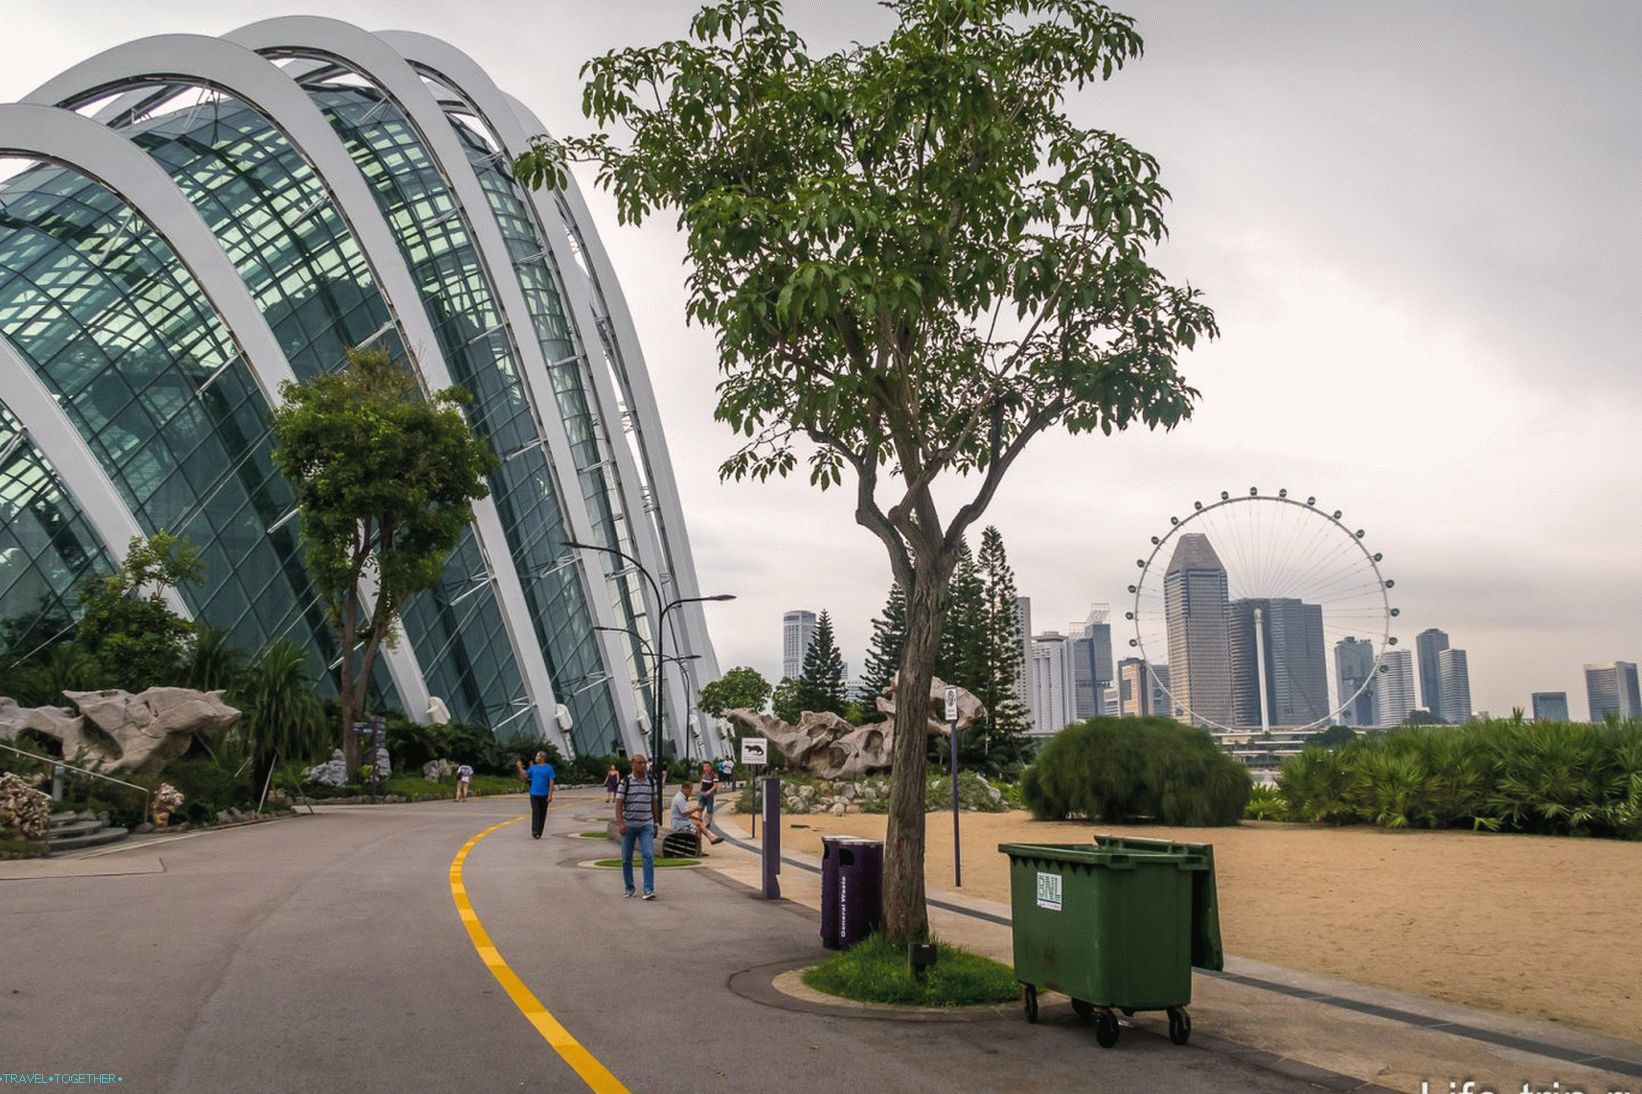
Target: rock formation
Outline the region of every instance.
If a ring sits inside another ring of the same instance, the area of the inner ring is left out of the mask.
[[[851,778],[891,768],[895,728],[894,680],[874,702],[878,710],[887,716],[887,721],[855,727],[838,715],[828,712],[803,712],[796,727],[772,715],[745,709],[729,710],[725,716],[747,734],[765,737],[786,759],[804,771],[825,779]],[[986,711],[983,705],[969,691],[959,688],[958,728],[960,732]],[[931,709],[940,713],[944,707],[946,684],[938,678],[931,679]],[[949,726],[933,717],[926,723],[926,733],[946,734]]]
[[[14,773],[0,773],[0,833],[10,831],[27,840],[42,840],[49,829],[51,817],[50,795],[33,788],[22,778]]]
[[[305,770],[302,777],[303,783],[332,787],[343,787],[347,781],[346,762],[342,750],[333,750],[331,758],[327,762]]]
[[[21,708],[12,699],[0,698],[0,740],[13,741],[26,732],[59,741],[64,757],[71,760],[82,753],[116,771],[156,774],[166,762],[184,754],[195,733],[211,738],[236,723],[241,712],[223,702],[223,691],[204,692],[186,688],[154,687],[137,694],[116,690],[63,693],[78,713],[59,707]]]

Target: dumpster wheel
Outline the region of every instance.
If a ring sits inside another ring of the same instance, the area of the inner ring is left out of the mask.
[[[1103,1048],[1111,1048],[1116,1045],[1119,1038],[1120,1028],[1116,1013],[1111,1008],[1101,1008],[1095,1011],[1095,1036],[1098,1045]]]
[[[1038,1008],[1037,992],[1035,986],[1031,984],[1022,984],[1023,1005],[1026,1019],[1029,1023],[1036,1023],[1039,1017]]]
[[[1081,999],[1072,998],[1071,1003],[1073,1009],[1080,1019],[1086,1022],[1092,1021],[1094,1014],[1094,1006],[1090,1003]]]
[[[1168,1016],[1169,1040],[1176,1045],[1185,1045],[1189,1039],[1192,1027],[1190,1017],[1185,1007],[1170,1007],[1167,1012]]]

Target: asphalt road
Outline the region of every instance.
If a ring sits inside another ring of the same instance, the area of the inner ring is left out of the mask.
[[[452,901],[448,870],[457,851],[480,830],[526,811],[518,798],[352,809],[205,835],[93,860],[114,867],[160,858],[164,872],[0,881],[0,1073],[82,1072],[119,1074],[125,1091],[576,1091],[586,1086],[525,1017],[479,958]],[[606,817],[602,794],[559,797],[543,840],[531,840],[526,823],[508,826],[479,841],[464,865],[467,895],[503,959],[572,1035],[632,1091],[965,1091],[1282,1092],[1318,1089],[1210,1047],[1175,1047],[1151,1033],[1132,1033],[1113,1051],[1096,1048],[1091,1031],[1062,1008],[1031,1027],[1015,1013],[965,1022],[886,1021],[803,1012],[747,997],[748,970],[821,953],[812,912],[772,903],[707,870],[661,871],[656,902],[622,899],[619,873],[576,865],[607,853],[610,845],[569,838]]]

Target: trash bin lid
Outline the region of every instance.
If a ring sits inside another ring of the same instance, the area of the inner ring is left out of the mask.
[[[1173,866],[1182,870],[1206,870],[1209,866],[1203,855],[1187,851],[1183,847],[1168,849],[1166,844],[1163,849],[1095,846],[1084,844],[1025,844],[1008,843],[999,845],[999,851],[1017,859],[1115,869],[1131,869],[1138,865],[1155,866]]]

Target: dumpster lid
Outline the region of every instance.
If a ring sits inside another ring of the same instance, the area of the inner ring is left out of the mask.
[[[1085,844],[1028,844],[1007,843],[999,845],[999,851],[1015,859],[1055,862],[1116,869],[1131,869],[1140,864],[1151,866],[1172,865],[1181,870],[1205,870],[1209,867],[1203,855],[1179,847],[1143,848],[1092,846]]]

